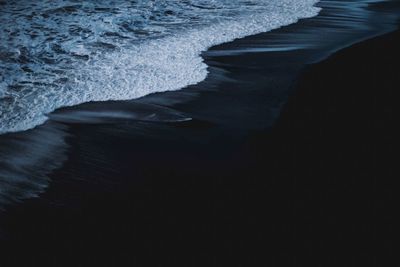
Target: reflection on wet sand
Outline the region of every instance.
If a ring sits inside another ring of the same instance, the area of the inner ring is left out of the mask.
[[[49,182],[48,175],[54,170],[60,167],[66,159],[66,153],[68,146],[65,139],[68,135],[66,126],[59,123],[49,122],[33,130],[1,136],[0,141],[0,210],[3,210],[7,204],[16,203],[28,198],[36,197],[48,187]]]

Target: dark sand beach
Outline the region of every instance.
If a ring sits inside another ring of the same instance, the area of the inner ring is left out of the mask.
[[[39,197],[25,200],[23,204],[10,206],[1,216],[1,266],[178,266],[395,266],[399,264],[394,247],[395,187],[394,129],[396,121],[394,93],[400,83],[398,49],[400,45],[400,32],[389,27],[386,34],[369,39],[383,31],[371,31],[370,35],[360,34],[360,39],[368,39],[339,50],[342,41],[316,49],[296,49],[272,53],[257,51],[261,47],[277,48],[268,39],[281,43],[280,36],[292,34],[313,24],[313,20],[307,20],[269,33],[242,39],[213,49],[203,54],[211,72],[204,82],[180,91],[151,95],[138,101],[83,104],[80,110],[123,110],[134,109],[139,119],[134,122],[122,119],[90,118],[84,123],[76,122],[76,108],[68,108],[53,114],[53,119],[32,132],[58,139],[57,152],[47,182],[51,181]],[[243,47],[259,52],[239,53]],[[149,120],[148,114],[155,114],[159,120]],[[23,134],[11,140],[25,140]]]

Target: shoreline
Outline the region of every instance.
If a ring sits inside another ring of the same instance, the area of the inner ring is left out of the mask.
[[[197,26],[187,27],[182,27],[182,31],[151,35],[143,40],[137,36],[126,37],[138,40],[125,43],[121,41],[120,48],[118,43],[112,44],[112,38],[101,40],[106,44],[110,43],[108,51],[98,48],[98,52],[90,51],[90,43],[85,44],[86,48],[81,51],[77,48],[69,50],[65,48],[56,49],[58,54],[72,56],[74,70],[80,72],[81,76],[75,76],[71,72],[67,78],[56,72],[52,74],[64,82],[49,81],[49,90],[54,87],[51,94],[40,95],[41,90],[31,89],[38,101],[32,107],[30,101],[26,102],[24,97],[15,93],[16,100],[13,100],[11,89],[6,88],[23,87],[17,83],[29,84],[28,78],[24,82],[17,79],[24,75],[15,70],[16,78],[12,72],[5,76],[12,76],[14,80],[6,81],[9,86],[4,87],[4,95],[12,95],[3,99],[5,104],[1,106],[2,123],[0,125],[0,134],[15,133],[33,129],[45,123],[54,111],[69,107],[73,108],[86,103],[100,102],[127,101],[141,98],[153,93],[160,93],[168,91],[176,91],[204,81],[207,75],[206,65],[201,58],[201,53],[212,47],[250,36],[266,32],[296,23],[301,19],[317,16],[319,9],[315,5],[318,0],[308,0],[300,5],[295,1],[289,5],[281,6],[279,4],[262,4],[252,11],[252,6],[233,19],[217,19],[212,23],[201,23]],[[83,59],[77,63],[73,61],[73,57]],[[272,12],[277,5],[280,11],[276,13]],[[111,47],[119,47],[111,53]],[[43,31],[47,34],[47,28],[43,26]],[[102,50],[101,56],[94,55]],[[186,21],[188,26],[190,22]]]
[[[251,161],[258,166],[270,161],[268,173],[274,173],[276,181],[267,183],[284,195],[272,194],[279,199],[291,199],[285,207],[294,213],[285,215],[294,227],[290,232],[295,236],[294,244],[290,251],[297,255],[297,261],[309,266],[309,260],[314,259],[322,266],[337,266],[350,260],[353,264],[348,266],[387,266],[397,262],[394,245],[396,198],[395,186],[397,181],[395,160],[392,156],[394,151],[393,144],[397,138],[394,132],[396,119],[394,94],[400,79],[396,70],[399,66],[400,58],[395,52],[400,45],[400,29],[394,32],[359,43],[338,52],[322,62],[310,66],[305,70],[296,84],[295,92],[289,98],[276,124],[270,133],[260,133],[250,138],[244,150],[254,156]],[[296,248],[307,246],[296,253]]]
[[[60,261],[68,246],[74,246],[74,251],[85,251],[74,255],[89,264],[104,260],[133,263],[140,258],[131,258],[128,250],[124,250],[123,241],[135,236],[146,243],[161,239],[169,242],[168,248],[160,243],[152,243],[152,253],[161,253],[160,262],[152,256],[155,261],[166,267],[176,261],[189,261],[195,256],[198,265],[211,263],[214,259],[221,264],[248,263],[274,263],[282,266],[294,262],[310,265],[334,266],[350,259],[358,266],[378,266],[392,263],[395,258],[391,225],[394,207],[394,175],[389,155],[391,141],[395,138],[390,119],[379,122],[383,115],[393,116],[395,103],[388,105],[383,101],[371,111],[376,116],[371,118],[372,128],[364,129],[353,123],[353,114],[358,119],[363,110],[358,111],[351,101],[344,106],[351,109],[337,112],[343,96],[358,99],[360,91],[348,92],[336,91],[334,78],[325,92],[318,91],[321,81],[331,76],[334,70],[345,76],[347,69],[361,64],[360,59],[367,55],[362,63],[399,63],[398,59],[390,58],[391,54],[400,42],[400,30],[346,48],[320,63],[312,65],[306,70],[296,85],[296,90],[283,109],[282,115],[271,132],[261,132],[248,138],[237,159],[230,160],[241,165],[228,173],[218,173],[219,167],[214,169],[217,173],[209,174],[211,162],[206,162],[207,167],[195,175],[190,170],[194,165],[199,170],[198,164],[189,159],[190,166],[169,166],[170,173],[157,174],[160,178],[149,184],[136,181],[136,185],[142,188],[127,192],[135,194],[128,198],[108,193],[106,201],[101,194],[96,197],[90,196],[81,209],[60,207],[50,213],[46,210],[22,210],[14,214],[16,221],[24,221],[31,216],[32,229],[20,234],[44,239],[50,244],[56,237],[61,247],[43,253],[50,253],[58,265],[67,266],[69,260]],[[379,69],[358,68],[356,79],[348,78],[346,82],[357,83],[360,74],[366,80],[357,88],[370,97],[377,94],[376,88],[371,81],[385,77],[390,79],[383,83],[388,90],[394,90],[393,84],[400,82],[393,69],[386,75],[387,65],[379,64]],[[109,254],[115,249],[122,251],[118,258],[103,256],[93,260],[90,251],[100,249],[92,243],[97,234]],[[208,245],[207,253],[201,257],[189,247],[182,247],[194,233],[198,248]],[[22,249],[32,253],[42,263],[50,259],[40,257],[33,243],[17,244]],[[110,227],[120,219],[122,229],[115,228],[109,233],[102,232],[103,225]],[[246,256],[237,256],[244,243],[253,252]],[[148,254],[148,246],[139,247],[135,245],[135,249]],[[129,209],[135,210],[135,219],[126,216]],[[323,100],[334,96],[334,102],[327,106]],[[263,249],[268,249],[271,253],[268,259],[264,259]],[[134,223],[136,230],[124,228],[127,224]],[[67,226],[63,235],[57,229],[62,225]],[[391,133],[388,140],[379,139],[387,132]],[[255,241],[257,237],[263,237],[262,247]],[[231,247],[217,250],[224,243],[229,243]],[[114,248],[105,245],[105,241],[118,245]],[[173,236],[182,231],[181,241]],[[181,251],[178,256],[170,253],[177,249]],[[380,91],[379,96],[386,100],[385,92]],[[387,155],[374,162],[376,155]],[[377,76],[363,76],[371,71]],[[153,170],[149,177],[154,177],[157,171]],[[184,174],[175,175],[177,169]],[[50,230],[45,237],[40,235]],[[365,135],[363,139],[359,139],[361,133]],[[207,204],[208,198],[213,204]],[[52,225],[50,229],[44,223]],[[167,166],[160,166],[164,171]]]
[[[295,32],[300,29],[300,35],[312,30],[312,25],[317,23],[326,24],[331,23],[330,27],[340,27],[342,22],[331,18],[338,14],[332,14],[332,6],[339,9],[340,5],[323,0],[314,5],[322,9],[319,14],[313,17],[305,18],[301,18],[296,22],[288,25],[284,25],[270,31],[244,37],[228,42],[212,46],[199,55],[210,70],[215,71],[214,66],[206,63],[214,62],[213,57],[221,57],[239,54],[274,52],[285,52],[295,50],[307,49],[307,45],[301,43],[285,43],[292,41],[294,37],[289,35],[295,35],[299,33]],[[114,119],[118,120],[118,116],[107,114],[103,117],[94,116],[90,115],[81,119],[77,118],[83,114],[81,112],[91,111],[97,108],[101,111],[102,105],[106,105],[114,106],[114,103],[152,103],[152,95],[174,94],[180,91],[195,88],[200,85],[209,83],[209,73],[205,79],[196,84],[189,85],[178,90],[159,92],[154,92],[138,98],[127,100],[118,100],[96,101],[82,103],[77,105],[60,107],[45,115],[49,118],[41,124],[37,125],[32,128],[21,131],[14,131],[3,133],[0,136],[11,136],[30,132],[47,124],[52,122],[58,122],[67,124],[72,123],[97,123],[106,122]],[[300,65],[314,64],[322,61],[331,55],[354,44],[394,31],[396,27],[392,25],[391,20],[383,22],[383,26],[375,25],[369,30],[362,30],[362,25],[359,30],[354,24],[353,29],[348,32],[355,35],[350,37],[344,34],[335,41],[330,40],[323,45],[323,41],[311,39],[306,41],[313,43],[318,43],[322,48],[315,48],[316,44],[311,45],[315,51],[315,56],[308,55]],[[391,9],[400,10],[399,4],[389,0],[388,2],[353,3],[355,9],[360,9],[380,11],[384,13]],[[276,38],[275,42],[281,42],[280,47],[275,47],[274,44],[266,44],[265,40],[266,36]],[[254,41],[261,41],[262,47],[259,51],[256,47],[251,47]],[[288,32],[289,37],[285,37],[281,32]],[[165,105],[156,101],[154,104]],[[124,120],[124,114],[122,114],[120,119]],[[174,109],[174,103],[170,106]]]
[[[379,143],[364,147],[369,139],[357,139],[361,133],[372,139],[381,133],[377,130],[390,125],[390,120],[375,124],[384,115],[392,114],[390,110],[375,114],[371,127],[360,133],[363,125],[351,124],[362,117],[355,101],[365,92],[370,97],[377,93],[366,75],[356,66],[373,66],[382,54],[386,63],[395,59],[390,57],[396,49],[394,42],[400,40],[398,31],[358,43],[335,53],[327,59],[312,65],[302,72],[296,84],[288,83],[294,91],[274,126],[261,129],[253,126],[265,121],[261,120],[249,121],[245,125],[253,134],[243,139],[242,135],[228,137],[220,134],[219,126],[223,121],[228,129],[237,130],[230,122],[239,118],[238,114],[213,118],[208,114],[217,111],[221,114],[229,111],[214,109],[217,81],[231,78],[222,70],[224,65],[243,74],[243,67],[237,63],[246,58],[245,63],[254,62],[261,54],[239,56],[235,59],[217,55],[230,46],[239,46],[242,41],[206,52],[205,59],[211,61],[212,77],[202,85],[210,96],[197,101],[193,96],[198,92],[186,90],[177,95],[148,97],[142,105],[161,100],[185,114],[193,115],[193,110],[201,108],[203,103],[211,100],[210,109],[196,115],[193,121],[168,124],[173,126],[139,124],[127,129],[110,124],[74,125],[66,131],[69,159],[62,168],[53,172],[51,186],[39,199],[28,199],[24,205],[11,208],[4,223],[14,236],[9,245],[26,252],[26,261],[63,265],[68,265],[68,261],[62,257],[72,246],[77,253],[69,260],[82,259],[89,264],[103,261],[102,257],[97,255],[97,249],[110,253],[119,251],[118,258],[103,255],[106,262],[124,262],[137,263],[140,254],[147,255],[163,267],[180,261],[193,262],[197,266],[218,264],[234,266],[265,263],[274,264],[309,264],[310,258],[325,266],[337,266],[342,259],[335,255],[335,246],[352,237],[345,254],[357,262],[364,261],[363,266],[370,266],[384,257],[390,263],[391,242],[381,248],[373,244],[381,242],[375,234],[379,231],[378,216],[388,216],[378,210],[391,199],[393,189],[374,178],[379,175],[376,162],[352,161],[359,154],[366,159]],[[328,76],[337,71],[347,69],[360,71],[356,77],[341,75],[352,84],[351,88],[368,89],[356,92],[310,91],[326,84],[333,88],[337,77]],[[353,166],[349,184],[342,174],[337,160],[345,155],[345,166]],[[238,93],[226,86],[221,103],[232,103],[238,99],[229,97]],[[357,238],[372,246],[360,248],[359,252],[352,256],[351,245],[361,245]],[[268,246],[275,246],[266,260],[262,251],[272,248],[255,245],[261,240]],[[323,149],[330,140],[336,140],[328,148],[336,154],[325,158]],[[342,95],[351,96],[342,113],[336,112],[341,105]],[[385,68],[373,69],[377,79],[387,77]],[[398,84],[393,69],[390,73],[391,80],[381,84],[389,88],[391,84]],[[46,258],[48,245],[58,243],[59,247],[51,249],[52,258]],[[359,221],[355,214],[363,218],[369,216],[370,209],[374,210],[372,220]],[[334,230],[328,237],[323,237],[323,226]],[[141,240],[128,248],[123,246],[123,241]],[[347,152],[349,142],[356,142],[349,154],[341,153],[340,148]],[[248,114],[254,114],[252,110],[242,108],[243,122]],[[372,112],[380,112],[386,103],[382,101]],[[241,256],[241,250],[250,248],[254,253]],[[178,116],[167,110],[162,110],[167,118]],[[356,175],[366,165],[371,172],[362,172],[362,177]],[[365,226],[353,236],[353,229],[360,224]],[[372,175],[367,184],[357,189],[368,176]],[[194,240],[198,243],[191,248],[184,246]],[[375,235],[375,239],[366,240],[362,235]],[[42,239],[44,247],[35,246],[36,241]],[[196,254],[197,248],[207,250],[204,254]],[[342,132],[344,120],[347,129],[358,130]],[[345,215],[354,220],[346,225]],[[155,134],[152,127],[160,127],[160,132]],[[379,154],[389,154],[385,146]],[[375,187],[378,183],[383,191],[376,192]],[[323,131],[320,137],[318,125],[323,125]],[[134,128],[142,133],[131,134]],[[366,124],[372,122],[367,119],[360,122]],[[326,170],[336,170],[328,176]],[[250,103],[255,99],[241,99]],[[333,96],[334,102],[325,101]],[[132,247],[137,249],[132,257]],[[190,102],[180,101],[189,97]],[[282,54],[278,54],[276,60],[280,60]],[[382,157],[381,163],[389,158]],[[361,207],[358,213],[351,213]],[[155,254],[162,256],[155,260]],[[346,116],[355,112],[356,116]],[[323,175],[327,180],[319,180]]]

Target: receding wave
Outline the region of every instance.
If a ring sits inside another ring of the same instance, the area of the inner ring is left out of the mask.
[[[0,133],[22,131],[36,126],[47,120],[47,114],[60,107],[77,105],[86,102],[97,101],[134,99],[155,92],[177,90],[204,80],[207,75],[207,67],[200,56],[201,52],[212,46],[250,35],[268,31],[318,14],[319,8],[314,6],[317,0],[232,0],[146,1],[88,1],[78,4],[74,0],[43,1],[6,1],[1,3],[0,20],[1,27],[0,32]]]
[[[24,132],[6,136],[0,139],[0,213],[8,204],[19,202],[29,198],[36,197],[46,189],[49,183],[48,175],[53,171],[61,166],[66,159],[67,144],[65,140],[67,136],[64,125],[60,124],[50,123],[47,127],[39,128],[34,130],[28,134]]]

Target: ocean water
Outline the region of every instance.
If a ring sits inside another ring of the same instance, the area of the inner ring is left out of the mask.
[[[46,121],[48,114],[58,108],[94,101],[123,100],[138,98],[154,92],[177,90],[204,80],[207,75],[207,66],[199,55],[211,46],[294,23],[300,19],[318,15],[319,8],[315,7],[317,0],[187,0],[183,1],[169,0],[147,0],[83,1],[69,0],[37,1],[17,0],[0,2],[0,134],[30,129]]]

